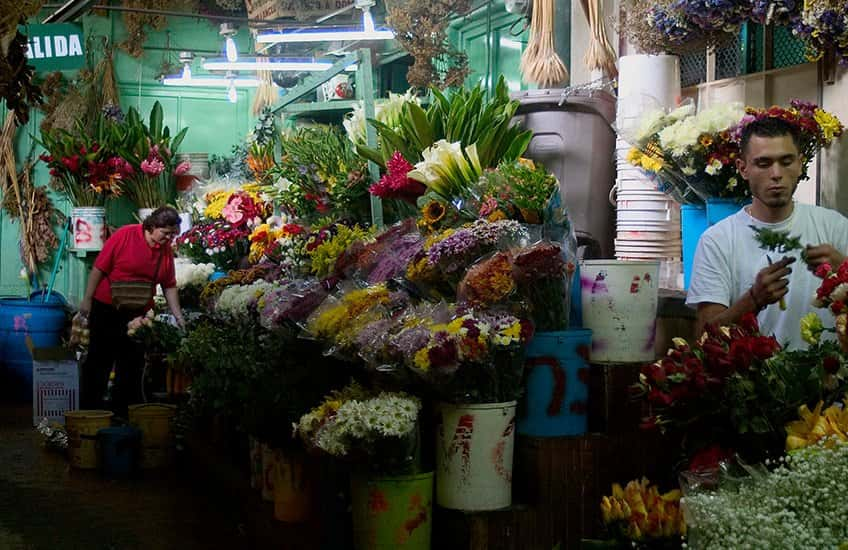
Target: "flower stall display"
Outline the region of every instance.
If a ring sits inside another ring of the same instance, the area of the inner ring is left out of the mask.
[[[236,268],[242,259],[248,257],[250,250],[250,244],[249,239],[250,231],[246,226],[235,227],[222,220],[204,221],[196,224],[187,232],[174,239],[174,246],[179,256],[186,258],[196,263],[212,263],[218,271],[226,271]]]
[[[661,494],[658,487],[644,478],[631,481],[623,488],[617,483],[612,484],[612,495],[602,497],[600,505],[604,525],[611,538],[624,544],[637,548],[669,547],[679,546],[681,540],[686,534],[686,523],[680,506],[681,492],[677,489]]]
[[[811,60],[816,61],[822,58],[827,51],[832,51],[841,63],[848,63],[848,6],[839,0],[808,0],[803,2],[800,17],[794,18],[793,23],[793,33],[804,41],[807,48],[807,57]]]
[[[747,467],[747,477],[727,476],[721,480],[717,490],[697,490],[686,493],[681,503],[686,518],[688,545],[694,548],[712,549],[725,548],[767,548],[784,549],[807,548],[841,548],[848,540],[848,525],[843,521],[848,515],[848,504],[843,496],[848,487],[848,445],[840,443],[831,446],[820,443],[788,454],[765,465],[774,469],[770,472],[762,468]]]

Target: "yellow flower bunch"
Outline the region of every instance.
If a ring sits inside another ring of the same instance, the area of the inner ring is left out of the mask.
[[[686,535],[686,525],[680,506],[681,493],[677,489],[660,495],[656,485],[649,485],[649,481],[644,477],[639,481],[633,480],[623,488],[618,484],[612,484],[612,495],[603,497],[600,505],[604,524],[608,526],[619,523],[626,537],[634,541],[642,541],[652,538],[665,538]]]
[[[521,342],[521,338],[522,326],[520,322],[516,321],[498,330],[493,336],[493,342],[497,345],[507,347]]]
[[[288,235],[282,227],[273,227],[266,223],[263,223],[256,227],[251,233],[249,238],[250,242],[249,263],[254,264],[260,261],[268,248],[279,238]]]
[[[389,302],[389,292],[384,283],[367,288],[354,290],[345,294],[337,304],[324,310],[309,322],[309,329],[311,333],[320,338],[335,342],[340,345],[348,345],[356,336],[359,329],[368,323],[379,319],[382,314],[381,306]]]
[[[204,198],[207,204],[203,214],[205,218],[212,219],[223,219],[222,211],[229,201],[230,197],[238,190],[218,190],[207,193]],[[239,189],[246,193],[256,202],[260,204],[264,202],[260,197],[260,192],[261,186],[254,184],[246,184]]]
[[[843,130],[843,126],[838,118],[832,114],[819,108],[814,111],[814,119],[819,124],[822,135],[826,143],[830,143],[833,139],[841,134]]]
[[[827,446],[831,447],[837,439],[841,441],[848,441],[848,395],[841,404],[835,403],[823,411],[823,401],[819,402],[812,412],[804,404],[799,409],[799,420],[788,423],[785,428],[787,433],[786,444],[787,451],[791,451],[804,448],[813,445],[821,439],[828,438]]]
[[[373,230],[366,230],[357,225],[351,228],[340,224],[336,235],[322,243],[308,252],[311,260],[311,272],[319,277],[325,277],[332,274],[338,259],[350,245],[357,241],[367,241],[371,239],[373,235]]]
[[[659,173],[664,166],[661,155],[653,155],[642,153],[637,147],[632,147],[627,154],[627,159],[633,166],[638,166],[647,171],[655,173]]]
[[[804,341],[811,345],[816,345],[818,344],[825,329],[819,316],[814,311],[804,316],[800,322],[801,336]]]

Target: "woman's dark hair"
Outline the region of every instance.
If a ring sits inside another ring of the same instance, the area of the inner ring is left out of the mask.
[[[152,231],[157,228],[171,227],[180,225],[180,217],[178,213],[173,207],[164,206],[155,210],[143,220],[142,225],[145,231]]]
[[[802,143],[800,129],[796,126],[782,119],[774,117],[767,117],[750,122],[742,131],[740,141],[740,148],[744,156],[747,151],[748,145],[752,136],[764,137],[771,138],[789,135],[798,149],[799,153],[803,153]]]

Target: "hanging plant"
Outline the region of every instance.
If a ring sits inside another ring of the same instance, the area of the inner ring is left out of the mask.
[[[817,61],[823,57],[827,51],[832,51],[841,64],[848,65],[848,4],[843,0],[806,0],[800,17],[796,21],[793,28],[793,33],[804,41],[807,48],[807,57],[812,61]]]
[[[18,24],[25,24],[29,16],[37,12],[41,3],[26,2],[14,3],[4,0],[0,12],[0,26],[3,54],[0,58],[0,99],[5,101],[6,108],[15,113],[17,125],[24,125],[28,122],[30,106],[42,104],[42,94],[40,88],[33,82],[34,68],[26,62],[27,37],[18,30]]]
[[[127,38],[118,46],[129,55],[135,58],[139,58],[144,54],[143,46],[147,38],[148,29],[162,30],[168,25],[167,16],[141,12],[125,11],[121,14],[128,34]],[[176,2],[172,0],[121,0],[123,8],[170,11],[185,11],[191,13],[198,13],[198,0],[181,0]]]
[[[433,85],[441,89],[453,86],[461,86],[469,72],[466,55],[452,48],[447,38],[447,29],[452,17],[467,13],[471,6],[471,0],[387,0],[388,22],[396,34],[396,38],[407,52],[414,56],[414,63],[407,72],[407,80],[411,86],[426,87]]]

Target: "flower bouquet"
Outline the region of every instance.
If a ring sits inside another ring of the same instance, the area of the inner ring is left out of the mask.
[[[214,272],[215,268],[214,264],[210,263],[194,263],[190,260],[186,258],[175,258],[175,273],[180,302],[183,307],[200,307],[200,293],[208,281],[210,275]]]
[[[104,206],[107,199],[121,195],[125,189],[127,180],[132,177],[135,172],[132,166],[124,159],[116,154],[105,145],[104,141],[88,137],[79,124],[76,133],[57,128],[41,134],[41,143],[48,153],[40,155],[40,159],[48,165],[54,188],[66,196],[73,206],[80,207]]]
[[[249,239],[250,231],[246,226],[235,227],[223,220],[216,220],[196,224],[188,231],[175,239],[173,245],[178,255],[189,259],[195,263],[213,263],[217,270],[224,271],[235,269],[243,258],[248,257],[250,250],[250,244]]]
[[[497,168],[485,171],[477,183],[475,191],[479,205],[477,212],[478,217],[493,221],[506,218],[532,224],[546,223],[545,216],[552,194],[559,192],[559,181],[540,164],[536,164],[531,160],[522,158],[512,162],[502,162]]]
[[[660,188],[680,203],[700,203],[711,197],[744,198],[750,195],[748,187],[738,174],[735,162],[739,155],[739,145],[731,139],[731,129],[737,126],[744,114],[741,105],[723,104],[695,114],[692,106],[686,104],[668,114],[658,111],[648,114],[642,121],[639,129],[631,139],[632,145],[627,157],[629,162],[656,176],[660,182]]]
[[[794,20],[793,33],[804,41],[807,47],[807,57],[811,60],[816,61],[823,57],[827,51],[832,50],[842,64],[848,63],[848,6],[842,0],[808,0],[804,2],[800,17]]]
[[[396,356],[426,383],[430,390],[442,401],[453,403],[483,403],[506,402],[518,399],[523,371],[524,347],[533,335],[533,329],[529,322],[508,314],[492,311],[483,311],[479,313],[456,314],[446,322],[438,322],[433,319],[406,319],[403,330],[390,337],[388,347],[396,351]]]
[[[516,282],[519,294],[526,300],[536,331],[558,331],[568,329],[571,279],[576,269],[574,263],[564,260],[561,244],[546,241],[542,241],[516,252],[512,261],[513,278]]]
[[[800,180],[808,179],[807,171],[809,163],[821,148],[829,146],[835,138],[840,137],[844,131],[844,127],[838,118],[813,103],[797,99],[792,99],[789,108],[774,106],[768,109],[746,108],[744,115],[732,132],[734,141],[738,141],[745,126],[757,120],[768,118],[779,118],[798,128],[801,139],[802,173]]]
[[[301,417],[294,428],[310,450],[320,451],[335,458],[366,461],[369,468],[381,474],[406,474],[415,470],[418,462],[418,416],[421,409],[421,402],[415,397],[400,393],[383,392],[376,396],[369,395],[360,387],[355,385],[333,393],[319,406]]]
[[[681,538],[686,535],[686,524],[680,507],[681,491],[676,489],[660,495],[657,485],[650,485],[645,477],[638,481],[631,481],[623,488],[617,483],[612,484],[612,495],[602,497],[600,506],[604,525],[612,538],[631,547],[640,548],[679,547]]]
[[[130,108],[124,120],[113,127],[114,144],[121,157],[133,167],[133,173],[126,186],[126,195],[139,208],[157,208],[173,201],[176,193],[176,177],[188,173],[191,165],[187,162],[176,163],[176,154],[188,130],[184,128],[172,137],[169,128],[163,124],[163,111],[161,105],[157,100],[153,106],[146,124],[134,108]]]

